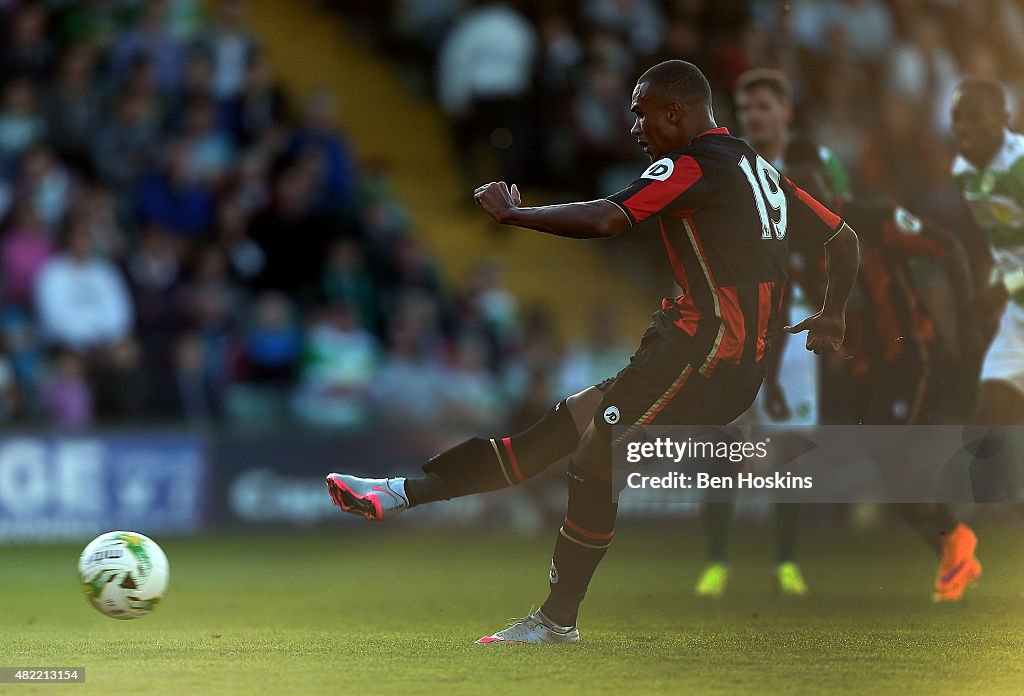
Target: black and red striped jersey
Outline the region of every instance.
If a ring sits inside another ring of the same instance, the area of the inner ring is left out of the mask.
[[[857,281],[847,307],[847,332],[841,352],[848,370],[855,375],[867,374],[875,365],[893,362],[901,357],[911,338],[927,348],[935,341],[937,331],[924,303],[914,285],[909,264],[910,258],[924,256],[944,264],[957,243],[954,235],[931,221],[918,217],[901,207],[885,204],[864,204],[839,200],[834,206],[857,232],[860,244],[861,263]],[[797,235],[791,241],[791,274],[813,302],[821,302],[825,287],[824,256],[813,240]]]
[[[662,307],[701,373],[708,376],[719,362],[751,365],[760,361],[765,353],[767,328],[777,319],[788,274],[789,233],[797,228],[819,239],[822,245],[841,227],[841,219],[785,178],[744,141],[730,135],[726,128],[712,129],[694,138],[686,147],[651,164],[638,180],[607,199],[619,206],[633,225],[653,216],[659,217],[662,238],[676,280],[684,293],[674,300],[665,300]]]

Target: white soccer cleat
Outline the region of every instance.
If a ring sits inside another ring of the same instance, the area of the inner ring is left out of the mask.
[[[537,610],[525,618],[513,621],[508,627],[489,636],[482,637],[475,642],[479,644],[502,643],[524,644],[555,644],[576,643],[580,640],[579,632],[576,626],[568,627],[560,626],[544,615],[541,611]]]
[[[405,491],[405,478],[392,478],[372,479],[334,473],[329,473],[326,478],[326,483],[333,502],[345,512],[363,516],[367,519],[379,521],[395,516],[409,508],[409,501]]]

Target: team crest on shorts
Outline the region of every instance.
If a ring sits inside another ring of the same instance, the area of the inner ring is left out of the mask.
[[[620,414],[619,409],[615,406],[609,406],[604,412],[604,420],[608,423],[613,425],[619,422],[620,418]]]

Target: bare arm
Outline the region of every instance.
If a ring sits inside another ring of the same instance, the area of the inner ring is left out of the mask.
[[[824,314],[834,316],[845,316],[846,304],[856,279],[859,266],[859,250],[857,234],[845,222],[834,236],[826,242],[825,247],[827,281],[823,309]]]
[[[798,333],[804,330],[808,331],[806,347],[817,354],[837,351],[842,344],[845,333],[845,312],[846,304],[855,282],[859,265],[859,249],[856,233],[844,222],[839,230],[825,243],[826,267],[827,281],[823,306],[819,312],[805,319],[796,325],[784,328],[790,333]]]
[[[782,328],[783,319],[790,314],[792,285],[785,290],[778,322],[769,327],[771,338],[771,348],[766,354],[763,360],[765,375],[763,395],[763,407],[772,419],[779,421],[788,419],[791,414],[784,391],[779,380],[781,366],[788,334]]]
[[[603,199],[586,202],[579,202],[536,207],[520,207],[520,193],[515,185],[509,188],[505,182],[492,182],[476,189],[474,196],[476,203],[496,221],[503,224],[527,228],[558,236],[577,239],[584,239],[613,237],[631,226],[631,222],[624,211],[611,201]]]

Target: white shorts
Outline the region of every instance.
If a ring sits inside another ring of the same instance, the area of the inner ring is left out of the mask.
[[[997,380],[1008,382],[1024,395],[1024,308],[1011,300],[1001,318],[997,333],[985,356],[981,372],[981,381]]]
[[[818,400],[819,370],[819,357],[806,349],[806,333],[787,335],[779,368],[778,378],[791,412],[790,418],[785,421],[775,421],[764,408],[765,391],[762,387],[754,406],[746,414],[748,423],[796,426],[804,427],[817,425],[819,416]],[[801,297],[797,295],[794,299],[787,324],[793,324],[818,311],[801,301]]]

